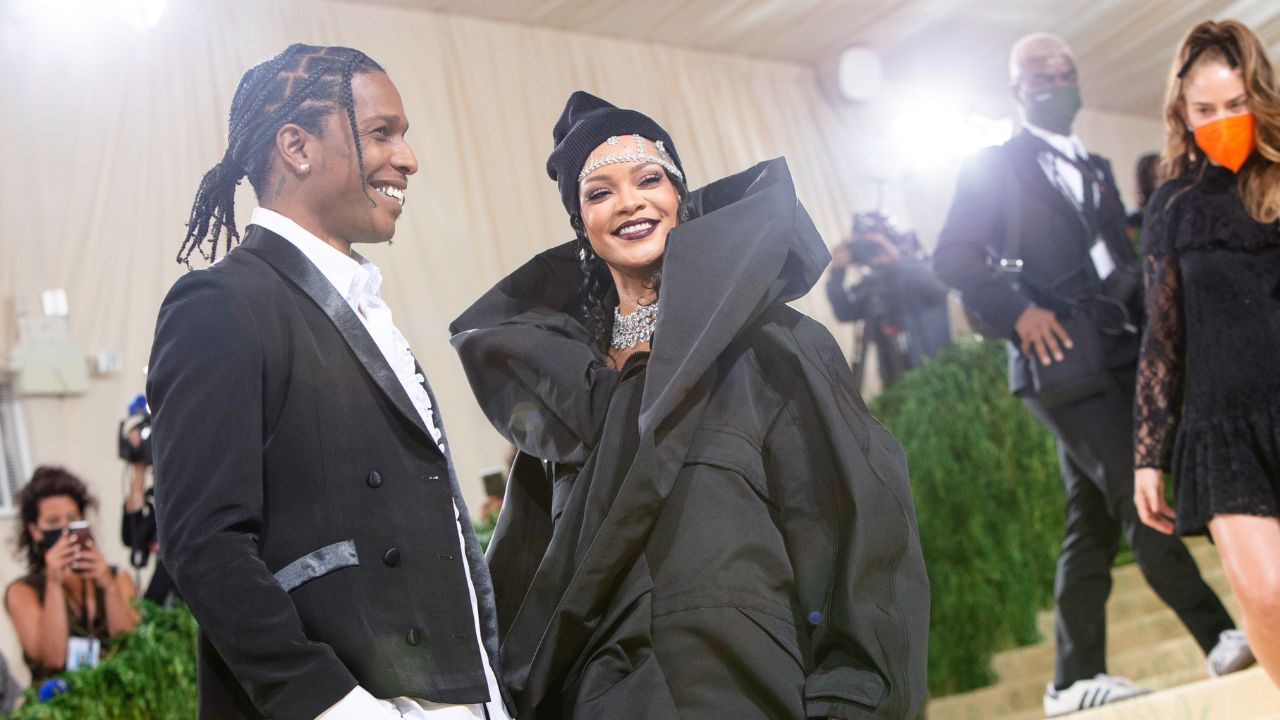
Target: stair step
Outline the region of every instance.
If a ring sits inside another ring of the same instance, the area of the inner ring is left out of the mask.
[[[1148,587],[1128,591],[1118,594],[1113,591],[1107,602],[1107,619],[1109,625],[1132,618],[1151,614],[1168,609],[1164,602]],[[1232,592],[1225,573],[1219,568],[1211,568],[1202,574],[1207,584],[1222,598]],[[1054,625],[1054,611],[1046,610],[1038,614],[1036,624],[1038,631],[1046,638],[1052,636]]]
[[[1043,695],[1046,681],[1038,681],[1032,693],[1029,684],[1017,683],[1016,692],[991,692],[1006,686],[1000,685],[961,695],[946,697],[930,703],[926,709],[926,720],[982,720],[998,718],[1002,720],[1043,720]],[[1147,678],[1139,684],[1154,690],[1162,690],[1188,684],[1206,678],[1205,669],[1201,667],[1195,670],[1185,670]],[[1181,716],[1169,715],[1135,715],[1114,716],[1118,718],[1150,720],[1182,720]],[[1084,714],[1071,714],[1071,720],[1085,720]],[[1185,720],[1204,720],[1201,718],[1188,716]],[[1014,691],[1015,687],[1009,686],[1007,690]]]
[[[1108,623],[1108,656],[1114,657],[1176,639],[1185,639],[1198,649],[1185,627],[1172,610],[1165,607],[1157,611],[1140,616],[1117,620]],[[992,667],[1001,682],[1032,676],[1046,678],[1053,674],[1055,650],[1052,633],[1047,640],[1037,644],[998,653],[992,660]],[[1239,624],[1241,616],[1239,606],[1233,595],[1226,594],[1220,596],[1227,610]],[[1123,674],[1112,665],[1112,671]]]
[[[1136,718],[1170,720],[1280,720],[1280,693],[1261,667],[1253,668],[1219,678],[1207,679],[1166,689],[1161,691],[1113,705],[1108,705],[1071,715],[1071,720],[1132,720]]]
[[[1194,537],[1183,540],[1185,545],[1202,572],[1206,572],[1211,568],[1221,568],[1221,562],[1216,547],[1204,537]],[[1112,570],[1113,584],[1113,593],[1120,592],[1137,587],[1148,587],[1148,583],[1135,562],[1116,568]]]
[[[1113,588],[1107,604],[1108,672],[1130,678],[1136,684],[1162,691],[1183,686],[1194,687],[1207,678],[1202,651],[1173,612],[1156,596],[1135,564],[1112,570]],[[996,685],[931,701],[925,715],[931,720],[976,720],[988,718],[1027,720],[1043,718],[1043,694],[1046,682],[1052,678],[1054,661],[1052,610],[1037,615],[1037,626],[1046,639],[1035,645],[998,653],[991,664],[1000,680]],[[1194,538],[1186,542],[1206,581],[1221,597],[1229,613],[1238,620],[1240,614],[1215,547],[1202,538]],[[1183,714],[1166,714],[1110,715],[1106,718],[1130,718],[1183,720]],[[1219,716],[1185,715],[1186,720],[1210,720]],[[1072,720],[1085,720],[1085,714],[1074,714]],[[1262,717],[1256,715],[1220,716],[1245,718]],[[1273,712],[1280,713],[1280,704],[1276,704]]]

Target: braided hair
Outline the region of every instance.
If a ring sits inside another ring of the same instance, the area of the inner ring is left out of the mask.
[[[283,124],[292,123],[319,137],[323,135],[325,117],[340,107],[345,109],[352,135],[362,188],[366,185],[363,158],[358,138],[351,84],[355,73],[385,72],[381,66],[360,51],[344,47],[325,47],[294,44],[269,60],[248,70],[242,77],[230,106],[227,148],[221,160],[203,175],[192,208],[185,235],[176,260],[190,268],[190,256],[197,252],[209,262],[217,260],[219,239],[225,234],[225,252],[240,239],[234,208],[236,187],[246,175],[258,198],[263,201],[276,133]]]
[[[593,347],[607,353],[612,341],[615,302],[610,303],[610,292],[613,287],[613,279],[606,263],[595,253],[586,234],[581,211],[570,214],[570,224],[576,234],[576,249],[583,280],[579,290],[580,310]],[[687,222],[691,216],[689,192],[684,181],[663,170],[676,190],[679,198],[677,217],[680,223]],[[645,287],[657,291],[662,283],[660,266],[650,277]]]

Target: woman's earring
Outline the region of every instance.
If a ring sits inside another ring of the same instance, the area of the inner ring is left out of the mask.
[[[298,168],[298,174],[304,176],[308,174],[310,170],[310,163],[301,163]]]

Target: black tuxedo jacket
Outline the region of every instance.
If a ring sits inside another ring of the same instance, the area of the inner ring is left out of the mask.
[[[1030,302],[1065,316],[1073,311],[1057,298],[1081,298],[1095,291],[1099,282],[1088,253],[1098,231],[1118,265],[1136,266],[1138,260],[1124,230],[1125,213],[1108,160],[1092,154],[1088,164],[1103,176],[1101,202],[1093,229],[1074,205],[1047,177],[1038,158],[1049,149],[1048,144],[1025,130],[1002,145],[982,150],[962,166],[953,202],[934,253],[934,269],[941,280],[961,292],[965,306],[999,335],[1010,340],[1010,389],[1017,393],[1031,386],[1013,326]],[[1116,366],[1133,363],[1138,340],[1136,336],[1103,337],[1099,340]],[[1022,260],[1021,278],[1016,287],[997,267],[1000,260]],[[1011,236],[1018,236],[1017,257],[1011,257]]]
[[[471,528],[450,460],[435,443],[388,363],[347,302],[311,262],[286,239],[252,225],[242,245],[210,268],[188,273],[174,285],[160,310],[149,370],[148,395],[153,412],[157,510],[163,559],[201,627],[198,662],[201,718],[313,718],[360,684],[378,697],[413,696],[440,702],[470,704],[489,700],[473,619],[455,515],[460,518],[486,646],[491,659],[498,653],[491,580]]]

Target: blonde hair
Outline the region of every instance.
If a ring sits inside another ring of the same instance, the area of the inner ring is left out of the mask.
[[[1065,55],[1074,63],[1075,57],[1069,45],[1059,36],[1045,32],[1037,32],[1020,37],[1011,48],[1009,58],[1009,74],[1011,82],[1016,83],[1021,79],[1021,66],[1030,57]]]
[[[1258,222],[1271,223],[1280,219],[1280,89],[1271,63],[1261,42],[1248,27],[1236,21],[1227,20],[1221,22],[1205,21],[1192,28],[1181,42],[1170,69],[1164,105],[1166,136],[1161,165],[1162,180],[1194,175],[1198,181],[1206,166],[1206,159],[1195,143],[1193,133],[1186,123],[1186,105],[1184,95],[1184,78],[1178,73],[1211,63],[1233,66],[1240,71],[1250,112],[1256,117],[1256,149],[1239,172],[1237,178],[1239,193],[1246,211]]]

